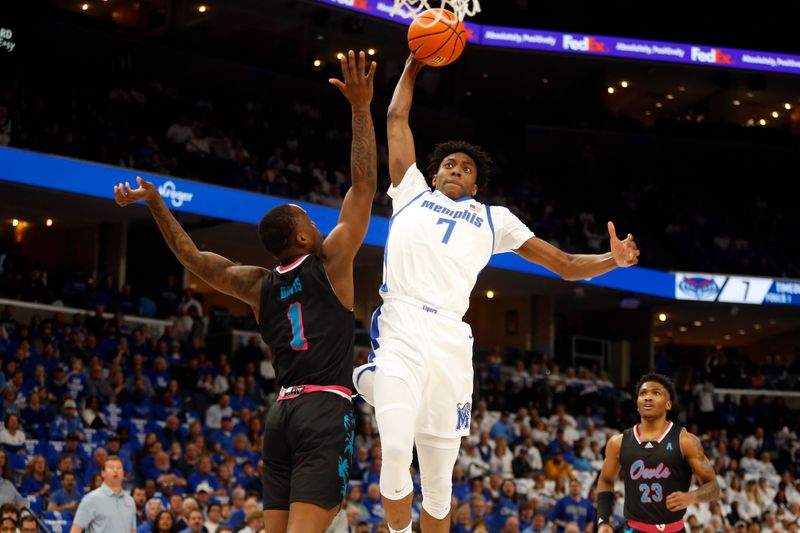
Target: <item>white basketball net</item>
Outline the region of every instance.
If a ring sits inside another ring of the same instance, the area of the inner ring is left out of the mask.
[[[480,4],[480,0],[440,0],[440,8],[453,12],[459,21],[463,21],[465,17],[472,17],[481,11]],[[394,0],[394,6],[391,12],[392,16],[400,15],[405,18],[414,18],[420,13],[435,6],[430,6],[430,0]]]

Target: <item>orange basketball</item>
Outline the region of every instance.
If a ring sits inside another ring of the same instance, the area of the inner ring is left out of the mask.
[[[457,20],[455,14],[450,11],[439,8],[433,8],[425,11],[416,16],[408,28],[408,42],[411,52],[415,59],[430,66],[439,67],[450,64],[460,56],[466,44],[466,29],[463,23]]]

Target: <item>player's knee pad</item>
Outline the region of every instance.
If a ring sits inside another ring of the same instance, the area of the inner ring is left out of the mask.
[[[403,498],[413,491],[413,485],[409,470],[412,460],[413,436],[402,434],[396,426],[393,431],[388,432],[393,434],[387,435],[381,434],[381,458],[380,489],[383,496],[389,499],[395,500]]]
[[[443,438],[430,435],[416,435],[417,452],[420,464],[420,470],[423,498],[422,507],[432,517],[438,520],[446,519],[451,509],[452,487],[452,471],[458,455],[460,438]]]
[[[388,442],[382,438],[381,450],[382,460],[380,476],[380,490],[382,495],[389,499],[395,500],[404,498],[413,491],[413,485],[409,469],[412,461],[412,452],[410,448],[397,442]]]
[[[450,476],[438,476],[434,479],[426,479],[423,483],[422,491],[423,493],[422,507],[430,516],[438,520],[442,520],[447,517],[451,509],[452,491],[452,482]]]

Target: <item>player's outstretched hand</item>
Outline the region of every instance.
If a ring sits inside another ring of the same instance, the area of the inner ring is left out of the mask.
[[[367,62],[365,52],[360,50],[357,59],[354,50],[350,50],[340,59],[343,81],[330,77],[329,82],[338,88],[351,104],[353,108],[360,108],[369,107],[373,94],[373,80],[376,68],[376,61]]]
[[[413,54],[410,54],[407,59],[405,69],[413,69],[414,74],[418,74],[425,65],[425,64],[415,58]]]
[[[604,523],[600,525],[598,529],[598,533],[614,533],[614,528],[608,523]]]
[[[685,509],[694,503],[693,498],[690,493],[678,491],[670,494],[667,498],[666,503],[668,510],[674,512]]]
[[[617,236],[613,222],[608,221],[608,229],[610,237],[610,242],[611,252],[618,267],[629,267],[637,264],[640,253],[632,235],[628,234],[625,240],[620,240]]]
[[[136,180],[139,186],[138,188],[132,189],[129,182],[125,182],[125,184],[120,183],[114,186],[114,197],[116,202],[119,206],[123,207],[141,200],[147,202],[157,197],[159,193],[152,183],[137,176]]]

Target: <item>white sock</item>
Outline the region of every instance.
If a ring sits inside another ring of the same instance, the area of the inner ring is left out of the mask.
[[[410,523],[405,527],[399,530],[395,530],[390,527],[389,525],[389,529],[390,533],[412,533],[412,522],[408,522]]]

